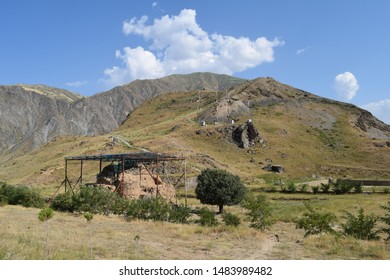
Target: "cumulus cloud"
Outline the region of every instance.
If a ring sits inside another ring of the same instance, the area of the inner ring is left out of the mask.
[[[345,101],[350,101],[356,96],[357,92],[359,89],[359,85],[357,80],[353,74],[349,72],[345,72],[336,76],[334,82],[334,88],[338,94],[339,98]]]
[[[154,19],[152,23],[148,24],[148,17],[134,18],[123,22],[123,31],[125,35],[135,35],[140,36],[149,44],[146,50],[139,46],[135,48],[128,47],[116,52],[116,57],[122,61],[123,67],[115,66],[105,70],[107,81],[110,85],[121,84],[135,79],[156,78],[175,73],[186,73],[207,71],[224,74],[231,74],[255,67],[263,63],[274,61],[274,47],[283,46],[284,42],[277,39],[272,40],[262,37],[252,40],[246,37],[233,37],[215,33],[210,35],[200,27],[196,20],[196,10],[184,9],[178,15],[170,16],[166,15],[160,18]]]
[[[378,118],[388,124],[390,124],[390,99],[387,99],[376,102],[372,102],[361,107],[369,111]]]

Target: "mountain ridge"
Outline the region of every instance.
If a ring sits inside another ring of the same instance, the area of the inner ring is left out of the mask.
[[[160,94],[167,92],[183,91],[196,86],[189,81],[197,80],[196,87],[212,87],[219,84],[228,84],[233,85],[245,81],[242,79],[209,73],[196,73],[185,75],[175,75],[153,80],[140,80],[88,97],[84,97],[68,91],[42,85],[24,85],[0,86],[0,144],[0,154],[7,150],[11,152],[21,148],[22,152],[37,148],[59,135],[97,135],[107,133],[118,127],[132,110],[143,102]],[[223,82],[228,79],[234,82]]]

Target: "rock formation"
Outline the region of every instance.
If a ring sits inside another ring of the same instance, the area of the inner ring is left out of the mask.
[[[232,134],[233,139],[237,145],[241,148],[248,148],[253,146],[257,144],[258,143],[263,144],[264,142],[255,126],[253,124],[251,120],[248,120],[247,122],[241,125],[234,130]]]

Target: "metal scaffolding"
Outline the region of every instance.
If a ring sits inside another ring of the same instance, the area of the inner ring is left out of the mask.
[[[121,182],[115,190],[117,192],[122,196],[124,195],[124,188],[125,184],[124,179],[124,174],[127,166],[134,166],[142,164],[152,178],[157,178],[155,181],[157,188],[157,195],[159,194],[158,190],[159,180],[159,164],[171,161],[183,161],[186,159],[180,156],[156,153],[144,152],[140,153],[109,154],[91,155],[85,155],[65,157],[65,170],[64,179],[59,187],[53,197],[57,194],[58,191],[64,184],[65,188],[65,192],[70,191],[74,192],[77,187],[78,186],[83,184],[83,165],[85,161],[99,161],[99,174],[102,173],[103,162],[110,162],[112,163],[117,162],[121,172]],[[69,179],[68,172],[68,161],[80,161],[80,170],[79,177],[73,185]],[[183,173],[173,185],[175,188],[182,178],[186,179],[186,167],[185,167]],[[153,170],[148,170],[147,164],[154,164],[156,173],[154,177]],[[119,177],[119,171],[117,175]],[[185,181],[185,187],[186,185],[186,180]]]

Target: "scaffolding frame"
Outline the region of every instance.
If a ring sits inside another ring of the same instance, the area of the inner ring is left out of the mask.
[[[149,174],[155,181],[157,189],[156,195],[159,196],[159,164],[172,161],[185,161],[185,165],[183,174],[179,178],[173,185],[175,189],[177,185],[183,177],[186,190],[187,192],[186,171],[186,162],[184,157],[180,156],[166,154],[146,152],[141,152],[139,153],[106,154],[92,155],[69,156],[64,158],[65,162],[65,166],[64,179],[52,198],[57,194],[60,188],[64,185],[66,192],[70,191],[74,192],[77,187],[83,184],[83,165],[85,161],[99,161],[99,175],[102,172],[103,162],[117,162],[121,164],[121,171],[122,177],[119,185],[115,190],[119,195],[124,196],[124,192],[125,182],[124,177],[126,160],[138,164],[142,164]],[[72,185],[68,175],[68,161],[80,161],[80,172],[77,181]],[[146,164],[151,164],[151,163],[155,165],[156,174],[154,178],[153,170],[151,171],[147,168]],[[186,198],[185,204],[187,204],[187,200]]]

